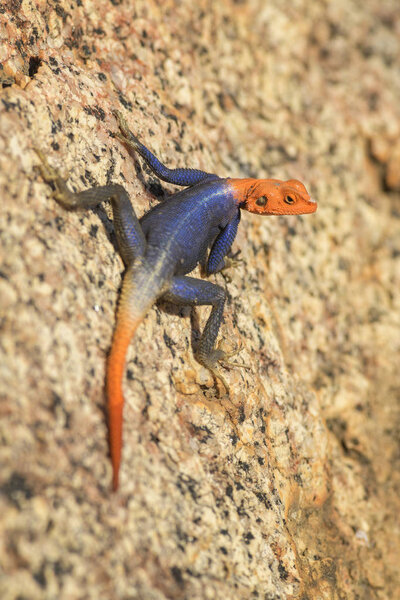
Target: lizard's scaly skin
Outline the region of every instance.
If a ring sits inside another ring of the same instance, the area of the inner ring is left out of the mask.
[[[216,284],[187,276],[200,262],[208,275],[224,269],[226,256],[235,238],[240,219],[240,209],[263,215],[296,215],[316,212],[317,204],[312,201],[303,184],[296,180],[282,181],[274,179],[226,179],[195,169],[168,169],[144,146],[130,130],[120,114],[116,113],[121,132],[116,136],[141,155],[158,177],[173,184],[190,187],[170,196],[166,201],[154,207],[138,221],[124,188],[117,184],[92,188],[79,193],[71,192],[59,174],[49,166],[43,153],[38,151],[43,179],[55,187],[54,197],[62,206],[72,209],[92,207],[105,200],[111,200],[114,217],[114,224],[120,252],[126,266],[111,349],[107,361],[107,391],[110,449],[113,471],[113,490],[118,488],[122,446],[122,431],[124,398],[122,389],[127,349],[139,324],[152,304],[161,297],[178,304],[199,305],[210,305],[212,309],[199,343],[197,359],[228,387],[216,367],[217,361],[223,361],[225,356],[215,345],[222,318],[225,299],[225,290]]]

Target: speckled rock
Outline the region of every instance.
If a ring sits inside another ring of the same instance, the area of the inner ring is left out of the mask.
[[[0,438],[0,596],[6,600],[109,598],[122,599],[391,599],[400,597],[399,475],[400,225],[400,102],[400,16],[397,0],[278,1],[206,2],[139,0],[132,2],[7,2],[0,8],[0,243]],[[232,393],[228,399],[193,357],[193,346],[207,316],[207,309],[182,310],[163,304],[150,310],[129,351],[126,382],[125,439],[120,491],[112,495],[105,418],[104,371],[123,266],[116,250],[109,206],[78,214],[59,208],[38,173],[34,146],[46,151],[50,163],[66,173],[74,190],[113,181],[124,184],[139,215],[175,188],[161,183],[113,137],[117,129],[112,109],[122,110],[132,130],[168,165],[201,168],[224,176],[300,178],[320,204],[316,215],[264,219],[244,214],[235,249],[241,248],[243,261],[235,270],[212,278],[228,289],[228,301],[220,338],[229,350],[241,344],[238,360],[250,368],[225,371]]]

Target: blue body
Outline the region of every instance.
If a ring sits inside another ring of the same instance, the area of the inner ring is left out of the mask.
[[[238,218],[239,210],[231,189],[224,178],[200,183],[175,194],[149,211],[140,221],[141,227],[147,243],[144,254],[147,264],[153,267],[163,259],[163,265],[159,273],[162,278],[174,275],[183,275],[190,272],[200,263],[204,263],[209,247],[231,222]]]

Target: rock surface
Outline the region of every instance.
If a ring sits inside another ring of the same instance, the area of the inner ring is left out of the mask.
[[[6,600],[105,598],[158,600],[215,598],[390,599],[400,597],[399,561],[400,459],[399,445],[400,381],[400,103],[400,16],[397,0],[339,1],[158,2],[154,0],[128,2],[35,2],[6,0],[0,12],[0,191],[0,317],[1,474],[0,489],[0,596]],[[219,393],[208,373],[194,361],[192,349],[208,310],[180,310],[162,304],[150,311],[131,347],[127,369],[124,452],[120,491],[111,494],[104,393],[104,365],[111,338],[118,291],[123,265],[116,251],[109,206],[82,213],[67,212],[55,203],[36,169],[35,145],[45,151],[51,164],[68,174],[74,190],[112,181],[125,185],[139,216],[174,187],[160,184],[113,136],[117,129],[111,110],[122,110],[132,130],[168,165],[201,168],[223,176],[299,178],[319,202],[317,215],[263,219],[245,214],[235,246],[242,249],[243,263],[231,273],[215,277],[229,295],[221,337],[228,348],[243,344],[238,359],[250,368],[226,370],[232,397]]]

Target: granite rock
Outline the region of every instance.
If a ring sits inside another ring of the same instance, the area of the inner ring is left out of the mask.
[[[400,596],[399,478],[400,223],[399,172],[400,16],[397,0],[337,1],[157,2],[153,0],[130,2],[35,2],[6,0],[0,12],[0,319],[0,438],[0,596],[5,599],[215,599],[392,599]],[[229,293],[221,337],[228,350],[241,343],[238,359],[250,368],[226,370],[232,396],[226,397],[192,355],[208,309],[180,310],[162,303],[150,311],[131,346],[127,364],[124,448],[120,491],[111,493],[104,392],[104,371],[123,266],[117,250],[108,206],[85,212],[67,212],[55,203],[37,171],[36,147],[44,149],[50,163],[68,175],[73,190],[114,181],[126,186],[138,216],[175,188],[161,183],[113,137],[118,128],[111,110],[121,109],[132,130],[168,165],[201,168],[223,176],[299,178],[320,204],[315,216],[264,218],[244,214],[235,249],[241,249],[243,262],[232,272],[214,277]]]

